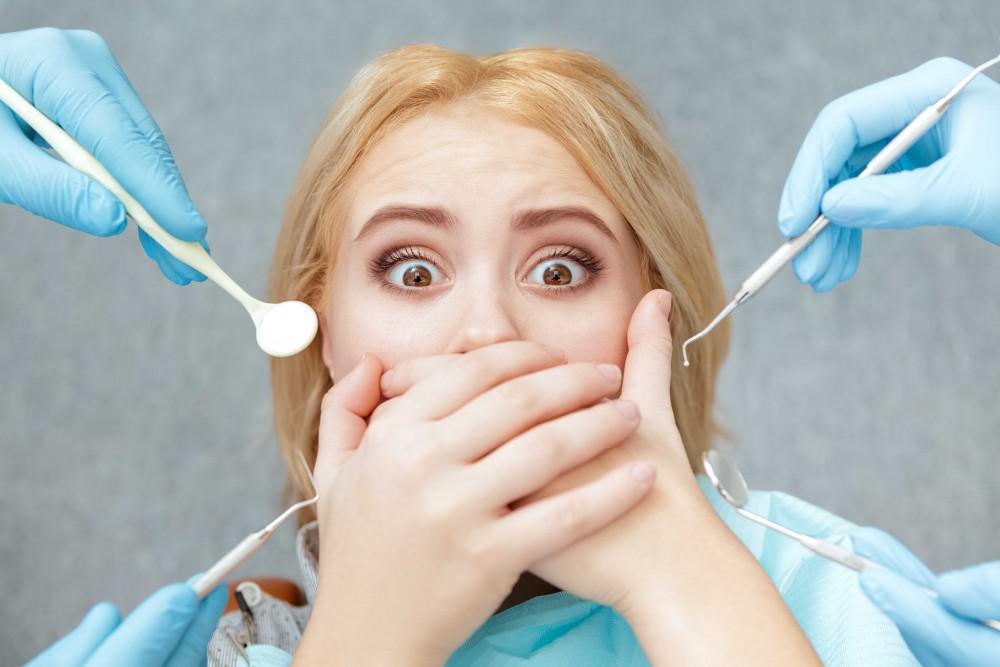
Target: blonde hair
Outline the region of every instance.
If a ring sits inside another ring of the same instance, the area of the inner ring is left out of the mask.
[[[344,188],[355,166],[388,132],[436,105],[468,100],[544,131],[565,146],[628,222],[642,252],[640,275],[646,289],[665,288],[673,295],[670,323],[674,344],[671,396],[674,414],[692,469],[700,471],[700,458],[719,430],[713,416],[715,382],[730,341],[726,322],[692,348],[691,367],[681,368],[679,345],[724,306],[725,296],[709,236],[689,179],[636,91],[604,63],[582,52],[560,49],[519,49],[479,58],[438,46],[407,46],[382,55],[362,68],[328,114],[305,160],[286,209],[272,264],[270,301],[301,300],[323,313],[327,281],[345,221],[339,211]],[[315,460],[321,399],[332,385],[318,339],[300,355],[271,361],[276,434],[289,476],[286,494],[295,500],[311,494],[295,452],[302,452],[311,465]]]

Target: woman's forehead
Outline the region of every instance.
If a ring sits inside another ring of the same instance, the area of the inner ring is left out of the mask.
[[[466,205],[502,207],[586,205],[600,209],[600,215],[615,217],[617,211],[568,150],[544,131],[514,122],[494,112],[480,110],[456,112],[447,107],[440,111],[432,111],[407,122],[386,135],[359,164],[352,178],[351,218],[356,226],[378,208],[399,200],[428,205]]]

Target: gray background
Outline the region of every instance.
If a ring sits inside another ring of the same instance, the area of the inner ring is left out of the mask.
[[[0,31],[46,26],[93,29],[105,37],[171,143],[194,200],[208,222],[214,255],[250,292],[262,295],[280,214],[301,160],[325,112],[354,72],[377,53],[410,42],[433,42],[481,55],[520,46],[559,45],[587,50],[605,59],[644,91],[697,184],[728,288],[733,289],[780,241],[775,222],[779,193],[800,141],[822,105],[840,95],[943,54],[978,63],[997,51],[1000,3],[920,1],[811,3],[547,2],[516,3],[248,2],[0,2]],[[70,629],[93,603],[108,598],[126,611],[155,588],[204,568],[250,530],[277,513],[282,474],[271,429],[267,358],[256,348],[245,312],[211,284],[176,288],[143,256],[132,229],[116,239],[93,239],[5,206],[0,209],[0,565],[0,661],[24,660]],[[856,278],[828,294],[816,295],[786,272],[734,319],[734,348],[722,376],[721,415],[736,438],[724,448],[735,454],[752,486],[785,490],[862,524],[876,524],[899,536],[936,570],[1000,557],[996,471],[1000,470],[1000,358],[994,348],[1000,328],[1000,250],[965,232],[933,229],[866,235],[862,266]],[[291,526],[242,571],[295,576]]]

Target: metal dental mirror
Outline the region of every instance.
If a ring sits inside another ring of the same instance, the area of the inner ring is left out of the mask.
[[[745,509],[749,496],[748,487],[740,471],[727,457],[714,449],[703,453],[703,464],[706,475],[721,497],[735,509],[741,516],[782,534],[797,541],[808,549],[821,556],[855,571],[860,572],[867,568],[883,568],[880,564],[860,556],[847,549],[827,541],[802,534]],[[1000,621],[987,619],[980,623],[1000,632]],[[933,597],[937,597],[938,593],[933,589],[917,584],[920,588]]]
[[[851,569],[860,572],[867,567],[882,567],[876,563],[861,557],[835,544],[799,533],[745,509],[749,496],[748,488],[742,475],[732,462],[715,449],[703,453],[703,463],[706,474],[714,487],[725,500],[741,515],[748,519],[796,540],[811,551]]]

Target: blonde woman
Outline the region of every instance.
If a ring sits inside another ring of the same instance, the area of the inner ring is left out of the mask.
[[[538,664],[556,665],[914,663],[896,631],[862,596],[852,575],[744,524],[707,488],[697,463],[718,431],[712,415],[716,377],[729,341],[724,327],[696,347],[690,369],[680,369],[672,350],[725,302],[711,244],[689,181],[637,94],[606,65],[580,52],[551,49],[516,50],[479,59],[441,47],[406,47],[378,58],[360,71],[327,118],[305,161],[288,207],[273,262],[272,298],[306,300],[321,316],[321,337],[300,356],[274,361],[272,379],[277,433],[296,498],[310,493],[295,460],[300,451],[313,463],[322,502],[299,532],[298,551],[309,605],[295,608],[264,595],[253,606],[252,629],[239,613],[224,617],[209,647],[210,664],[235,664],[242,653],[255,664],[343,665]],[[829,539],[842,539],[851,524],[782,494],[754,493],[754,509]]]

